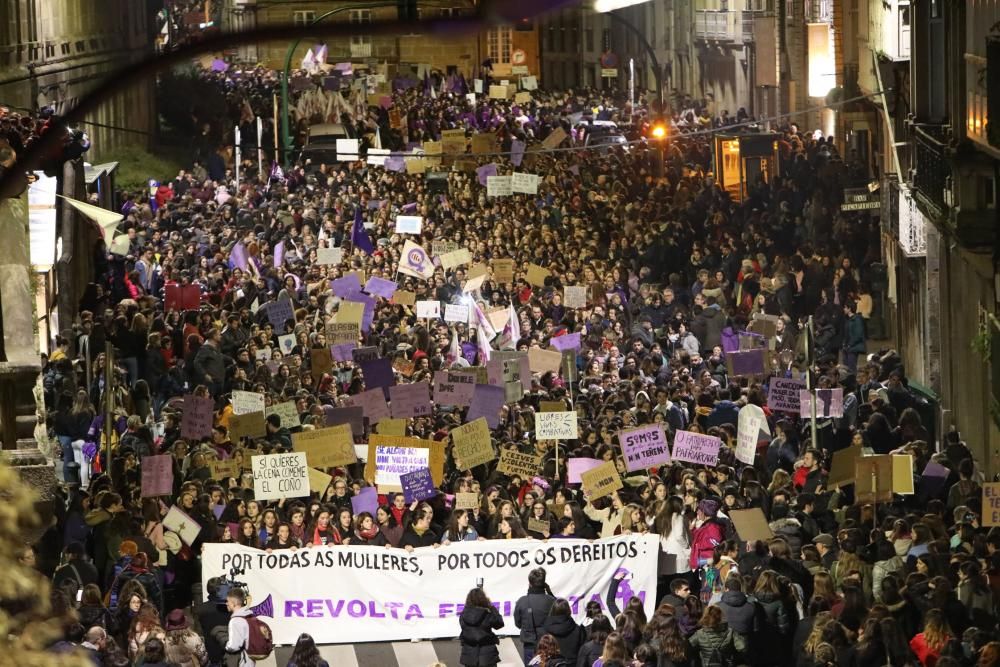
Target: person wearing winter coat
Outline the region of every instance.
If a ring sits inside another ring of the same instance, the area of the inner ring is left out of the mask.
[[[546,582],[546,572],[544,568],[537,568],[528,573],[528,593],[517,600],[513,614],[515,626],[520,630],[520,635],[523,646],[523,655],[525,664],[530,662],[535,653],[535,649],[542,633],[541,631],[556,599],[552,594]]]
[[[735,664],[746,651],[747,645],[743,636],[733,631],[725,622],[722,610],[716,605],[709,605],[705,610],[699,623],[701,627],[692,636],[689,641],[692,648],[699,655],[701,667],[719,667],[730,664]]]
[[[203,667],[208,664],[208,656],[204,640],[198,633],[191,629],[186,615],[182,609],[174,609],[167,617],[165,626],[166,636],[164,643],[167,661],[180,667]]]
[[[581,648],[587,639],[585,630],[573,620],[569,602],[563,598],[559,598],[553,603],[541,634],[552,634],[559,643],[561,655],[571,664],[576,664]]]
[[[692,570],[696,570],[706,563],[711,561],[715,547],[724,540],[724,532],[722,526],[716,518],[719,508],[719,503],[713,500],[705,499],[698,503],[695,523],[692,530],[690,559],[689,563]]]
[[[882,585],[886,576],[895,572],[902,572],[905,565],[904,559],[896,553],[895,547],[887,540],[880,540],[876,545],[876,560],[872,572],[872,592],[874,601],[882,603]]]
[[[784,538],[790,548],[792,556],[797,559],[800,557],[803,542],[802,525],[800,521],[789,514],[788,506],[784,504],[777,504],[772,507],[770,527],[775,536]]]
[[[757,620],[751,642],[753,646],[769,648],[766,652],[755,652],[752,657],[754,664],[765,665],[779,664],[784,665],[791,664],[790,642],[795,630],[792,617],[782,595],[778,573],[772,570],[764,570],[759,576],[753,595],[757,608]]]
[[[477,587],[470,590],[467,596],[464,608],[459,618],[461,630],[460,636],[461,646],[460,664],[466,667],[495,667],[500,661],[498,646],[499,640],[494,631],[503,627],[504,621],[483,590]]]
[[[748,641],[754,630],[758,611],[756,601],[746,595],[742,590],[742,578],[738,575],[731,575],[725,582],[725,590],[718,605],[722,611],[726,622],[730,629]]]

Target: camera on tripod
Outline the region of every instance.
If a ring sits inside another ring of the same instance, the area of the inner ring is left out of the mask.
[[[245,569],[237,566],[230,567],[228,578],[223,578],[217,592],[217,599],[224,602],[230,591],[237,589],[241,590],[245,594],[248,601],[250,600],[249,587],[245,582],[239,581],[235,577],[245,575]]]

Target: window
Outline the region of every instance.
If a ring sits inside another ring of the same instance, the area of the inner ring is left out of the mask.
[[[455,7],[449,8],[440,8],[440,18],[458,18],[462,16],[462,12],[461,8]]]
[[[372,23],[372,11],[369,9],[359,9],[357,10],[350,10],[350,23],[355,24]]]
[[[795,15],[795,9],[794,0],[785,0],[786,16],[787,19],[794,19]]]
[[[512,40],[512,28],[505,26],[488,31],[487,36],[487,53],[489,58],[495,63],[506,64],[511,62]]]
[[[297,26],[307,26],[312,23],[315,19],[316,14],[315,11],[307,10],[309,11],[293,11],[293,23]]]

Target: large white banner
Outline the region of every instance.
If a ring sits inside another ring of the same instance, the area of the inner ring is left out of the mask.
[[[648,618],[654,612],[659,542],[657,535],[623,535],[594,541],[570,539],[463,542],[408,551],[364,546],[334,546],[267,552],[231,544],[205,543],[202,559],[203,581],[239,570],[236,580],[248,584],[252,605],[269,606],[268,620],[278,644],[294,644],[301,632],[310,633],[320,644],[456,637],[460,632],[458,619],[469,591],[481,578],[485,591],[506,621],[499,635],[518,635],[512,616],[517,599],[527,592],[527,574],[534,568],[544,566],[553,595],[569,600],[575,619],[583,620],[587,601],[599,602],[612,620],[635,595],[642,600]]]

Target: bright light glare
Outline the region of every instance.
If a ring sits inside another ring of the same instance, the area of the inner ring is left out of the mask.
[[[650,0],[594,0],[594,11],[600,13],[604,13],[631,6],[645,3]]]
[[[652,137],[656,139],[663,139],[666,135],[666,128],[662,125],[657,125],[652,128],[651,133]]]

